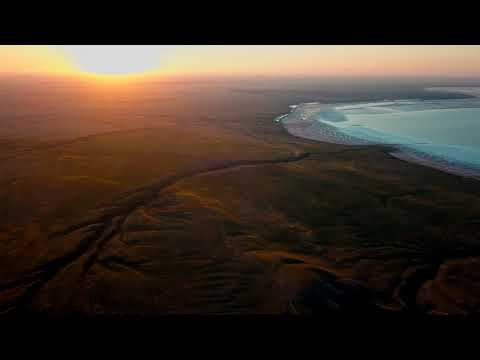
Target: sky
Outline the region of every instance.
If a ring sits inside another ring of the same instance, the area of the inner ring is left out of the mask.
[[[459,77],[480,77],[480,46],[392,46],[388,45],[362,46],[353,45],[275,46],[256,45],[248,46],[227,45],[211,46],[194,45],[164,46],[119,46],[113,45],[47,46],[10,46],[0,46],[0,73],[17,74],[49,74],[97,76],[137,76],[141,75],[186,76],[262,76],[436,76]]]

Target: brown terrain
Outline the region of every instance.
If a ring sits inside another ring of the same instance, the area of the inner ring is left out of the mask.
[[[370,146],[358,147],[315,142],[293,137],[272,119],[289,110],[287,105],[318,98],[318,94],[258,90],[240,91],[234,85],[199,84],[195,86],[164,84],[157,89],[153,85],[127,91],[109,88],[55,87],[46,95],[41,84],[3,103],[3,115],[18,118],[3,129],[0,144],[0,313],[5,314],[87,315],[234,314],[279,314],[366,313],[480,315],[480,182],[395,159],[386,148]],[[46,114],[34,132],[31,125],[20,125],[33,115]],[[26,99],[38,99],[25,106]]]

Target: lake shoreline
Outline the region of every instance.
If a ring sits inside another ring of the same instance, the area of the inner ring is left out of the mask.
[[[278,116],[275,121],[280,122],[285,129],[289,134],[301,138],[321,142],[352,146],[376,146],[384,148],[389,147],[388,154],[397,159],[428,167],[458,176],[480,180],[480,174],[478,170],[470,168],[466,165],[447,160],[434,155],[423,152],[401,144],[392,144],[384,143],[363,139],[346,134],[336,127],[325,122],[299,113],[304,107],[308,115],[309,106],[314,105],[322,105],[318,103],[304,103],[290,106],[291,110],[289,113]]]

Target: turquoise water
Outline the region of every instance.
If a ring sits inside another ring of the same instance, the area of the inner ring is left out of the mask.
[[[415,155],[464,167],[467,169],[480,171],[480,101],[477,97],[472,99],[423,101],[419,100],[408,100],[386,101],[371,103],[361,103],[345,105],[319,105],[319,110],[315,115],[316,119],[334,126],[341,132],[347,135],[375,143],[397,145],[404,151],[415,153]]]

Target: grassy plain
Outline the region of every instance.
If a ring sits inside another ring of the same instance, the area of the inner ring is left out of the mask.
[[[480,183],[399,160],[382,147],[355,147],[314,142],[293,137],[271,119],[288,110],[289,103],[327,98],[344,100],[359,95],[328,95],[309,88],[303,92],[244,87],[234,84],[166,85],[157,91],[162,95],[157,100],[153,87],[135,95],[122,93],[75,120],[90,124],[78,137],[69,127],[61,137],[61,125],[56,124],[55,135],[2,137],[0,167],[0,308],[4,313],[149,315],[156,314],[237,314],[254,313],[293,314],[390,312],[477,315],[480,309]],[[94,128],[94,117],[110,119],[111,127]],[[82,104],[92,100],[84,96]],[[62,114],[72,107],[65,105]]]

